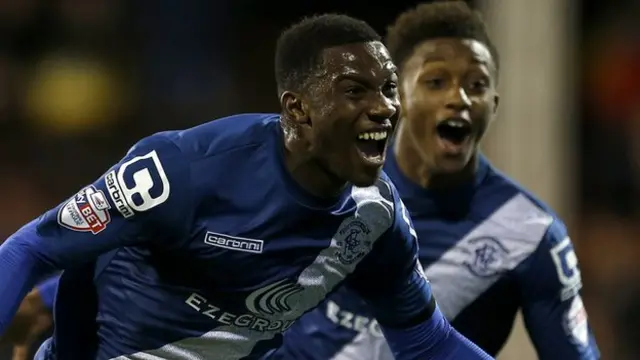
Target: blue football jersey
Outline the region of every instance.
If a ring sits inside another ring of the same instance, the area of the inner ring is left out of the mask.
[[[401,173],[393,156],[388,156],[385,170],[394,183],[413,221],[419,240],[421,262],[441,310],[457,330],[490,354],[496,355],[505,343],[511,331],[517,311],[521,308],[531,338],[540,358],[546,360],[599,359],[599,352],[589,327],[585,310],[580,295],[581,279],[576,256],[564,225],[545,205],[495,169],[482,156],[474,182],[458,188],[434,192],[419,187]],[[368,312],[367,304],[349,289],[341,288],[317,309],[306,315],[286,333],[284,343],[278,352],[280,359],[350,360],[393,360],[376,319]]]
[[[247,114],[221,119],[187,130],[158,133],[138,142],[119,163],[66,201],[20,229],[0,247],[0,333],[4,329],[21,300],[39,278],[59,268],[65,270],[61,276],[54,311],[56,327],[53,339],[42,348],[38,356],[44,359],[194,359],[223,360],[263,358],[281,342],[281,335],[296,319],[322,302],[341,283],[377,305],[377,317],[387,317],[389,323],[413,318],[433,305],[428,284],[417,269],[417,243],[396,191],[384,173],[372,187],[350,187],[334,199],[317,198],[300,187],[285,169],[283,138],[277,114]]]

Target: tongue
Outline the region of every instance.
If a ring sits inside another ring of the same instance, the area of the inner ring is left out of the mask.
[[[442,148],[446,153],[453,154],[461,154],[464,150],[464,141],[460,142],[453,141],[449,139],[441,137],[439,139],[439,143]]]
[[[367,156],[372,157],[380,155],[380,152],[378,148],[377,142],[373,140],[360,140],[358,141],[357,141],[356,145],[361,152]]]

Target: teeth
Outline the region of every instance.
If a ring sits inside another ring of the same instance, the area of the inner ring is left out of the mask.
[[[370,132],[362,133],[358,135],[358,140],[383,140],[387,138],[387,132],[385,131],[381,131],[379,132]]]
[[[469,125],[466,121],[462,120],[457,120],[453,119],[451,120],[447,120],[442,123],[443,124],[447,126],[458,128],[461,128],[469,126]]]

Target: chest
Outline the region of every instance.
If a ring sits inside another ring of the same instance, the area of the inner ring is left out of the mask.
[[[510,286],[517,283],[517,268],[535,249],[535,243],[519,241],[519,236],[510,225],[504,223],[499,210],[494,213],[484,217],[472,213],[456,219],[421,218],[413,219],[420,243],[420,259],[444,314],[450,319],[454,319],[471,306],[482,306],[482,299],[491,298],[496,294],[501,298],[518,298],[517,286]],[[486,311],[492,313],[496,303],[495,299],[487,302]]]
[[[275,218],[267,218],[262,222],[254,222],[248,217],[241,221],[229,222],[208,216],[200,216],[191,231],[192,235],[180,251],[138,248],[121,250],[101,278],[101,300],[105,308],[118,308],[124,300],[113,295],[109,284],[115,284],[115,279],[126,277],[130,287],[126,303],[136,308],[125,316],[140,319],[140,323],[149,324],[148,318],[160,318],[164,322],[167,316],[178,316],[184,329],[193,329],[189,336],[220,327],[237,334],[245,333],[267,338],[285,330],[301,315],[317,305],[336,287],[349,277],[363,258],[371,254],[374,244],[390,225],[373,221],[364,212],[342,214],[328,214],[293,226]],[[152,311],[171,303],[171,313],[156,314]]]
[[[482,219],[476,216],[470,215],[455,220],[429,219],[413,219],[420,242],[420,259],[442,311],[458,330],[488,351],[495,353],[501,348],[512,327],[515,315],[520,303],[516,270],[524,255],[532,250],[522,248],[512,232],[493,217]]]
[[[258,304],[257,306],[247,305],[251,312],[265,314],[272,312],[288,318],[294,318],[319,302],[336,286],[348,278],[355,270],[357,264],[374,249],[374,245],[391,225],[392,217],[381,217],[376,205],[372,203],[373,208],[370,212],[367,205],[342,207],[335,211],[324,211],[288,206],[280,206],[270,210],[269,203],[259,210],[248,211],[243,207],[226,207],[225,213],[201,210],[190,225],[187,236],[180,250],[161,255],[184,263],[178,275],[170,275],[173,283],[180,283],[208,298],[227,299],[240,299],[248,304]],[[166,270],[161,280],[166,280]],[[176,274],[176,266],[171,269]]]
[[[196,270],[218,289],[233,290],[248,290],[268,281],[298,278],[304,270],[330,258],[340,262],[339,257],[347,266],[350,261],[355,262],[370,250],[374,241],[373,232],[368,224],[350,215],[343,216],[319,215],[300,219],[281,217],[269,217],[256,222],[254,218],[241,216],[231,219],[223,219],[213,216],[201,216],[191,229],[191,233],[187,243],[182,252]]]

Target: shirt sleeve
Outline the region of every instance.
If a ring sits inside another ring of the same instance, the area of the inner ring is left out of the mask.
[[[144,139],[134,146],[124,158],[93,183],[85,187],[61,204],[21,228],[0,246],[0,335],[4,332],[22,299],[34,286],[36,282],[59,269],[71,267],[95,260],[101,254],[120,247],[155,242],[167,246],[178,238],[177,234],[183,231],[184,217],[190,210],[189,182],[190,166],[177,146],[169,139],[160,134]]]
[[[583,360],[600,359],[600,354],[588,322],[588,318],[580,294],[582,283],[577,257],[565,227],[560,221],[556,220],[551,224],[539,246],[527,261],[521,271],[520,285],[523,302],[523,313],[527,330],[541,360]]]
[[[59,279],[59,276],[55,275],[57,276],[53,276],[37,285],[36,288],[43,303],[43,304],[47,310],[52,311],[54,303],[55,298],[57,291]]]
[[[357,292],[368,304],[379,323],[395,326],[409,322],[421,313],[433,311],[432,295],[430,286],[418,261],[418,248],[417,237],[407,210],[393,189],[395,203],[393,224],[378,241],[371,254],[364,259],[350,281],[349,286]]]
[[[437,306],[428,281],[418,260],[418,246],[417,237],[407,210],[393,188],[395,203],[395,212],[393,225],[380,240],[379,246],[363,262],[361,271],[351,280],[350,285],[370,306],[396,359],[402,360],[425,359],[461,360],[484,359],[492,358],[452,328]]]

